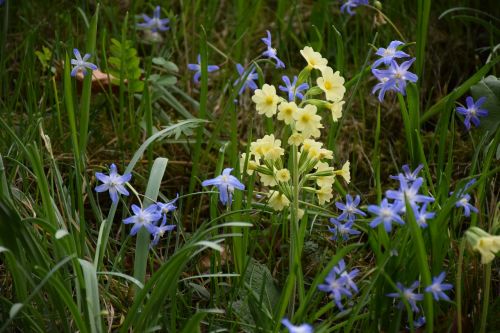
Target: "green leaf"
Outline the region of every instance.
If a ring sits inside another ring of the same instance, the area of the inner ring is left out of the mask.
[[[182,333],[201,333],[200,326],[200,324],[203,319],[207,314],[207,312],[198,312],[190,319],[182,331]]]
[[[134,93],[144,91],[144,84],[140,79],[142,72],[140,65],[140,60],[137,55],[137,51],[130,40],[126,40],[122,43],[115,39],[111,39],[110,56],[108,59],[109,71],[113,76],[119,79],[119,82],[112,82],[118,85],[120,81],[125,81],[129,92]]]
[[[480,118],[480,128],[487,130],[491,133],[494,133],[497,129],[500,123],[500,79],[492,75],[491,75],[481,80],[479,83],[478,83],[471,87],[472,95],[475,101],[481,97],[486,97],[486,101],[481,107],[489,112],[487,117]]]
[[[87,261],[82,259],[78,259],[83,271],[85,283],[86,298],[88,314],[90,317],[90,327],[92,333],[102,332],[102,325],[100,311],[99,290],[96,271],[94,265]]]
[[[144,227],[139,230],[136,241],[136,250],[134,262],[134,278],[144,284],[148,259],[147,260],[151,238],[150,234]],[[168,162],[167,158],[158,157],[154,162],[150,174],[145,194],[145,198],[143,204],[144,208],[146,208],[150,205],[155,203],[158,197],[160,187]]]
[[[9,312],[9,318],[14,318],[16,315],[21,309],[24,305],[23,303],[16,303],[14,304],[13,304]]]
[[[165,58],[161,57],[156,57],[152,59],[152,63],[154,64],[162,67],[169,71],[174,72],[178,72],[178,66],[172,62],[166,60]]]

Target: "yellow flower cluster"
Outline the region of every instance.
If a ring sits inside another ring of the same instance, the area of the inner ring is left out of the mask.
[[[338,176],[342,177],[346,182],[350,183],[349,162],[345,162],[340,170],[336,170],[328,161],[333,159],[333,152],[323,147],[322,143],[316,140],[321,136],[322,118],[318,113],[318,109],[325,109],[331,112],[333,121],[337,121],[342,115],[343,98],[346,91],[343,78],[338,71],[334,72],[332,68],[328,66],[328,61],[310,47],[306,47],[300,51],[308,64],[299,76],[298,85],[308,80],[310,88],[305,94],[304,99],[289,101],[277,95],[276,87],[265,83],[261,89],[256,89],[252,98],[258,113],[270,118],[276,115],[276,119],[283,122],[290,129],[282,146],[282,140],[276,138],[274,134],[266,135],[250,144],[249,154],[241,153],[240,164],[241,171],[251,175],[257,172],[261,182],[265,186],[274,188],[268,193],[268,205],[278,212],[289,206],[297,192],[301,199],[307,200],[306,192],[314,195],[320,205],[330,202],[333,197],[333,184]],[[315,80],[316,86],[311,86],[314,81],[310,77],[313,69],[318,70],[321,75]],[[312,95],[324,94],[325,100],[311,99]],[[285,155],[285,148],[289,150]],[[283,161],[288,157],[288,162]],[[289,169],[285,168],[288,164]],[[293,155],[294,159],[290,160]]]
[[[310,70],[314,68],[320,70],[322,76],[316,79],[317,86],[325,93],[327,101],[326,106],[331,112],[332,117],[335,122],[342,116],[342,107],[344,103],[342,100],[346,91],[344,85],[345,79],[340,75],[339,71],[333,72],[333,69],[327,65],[327,60],[323,58],[320,53],[316,52],[310,47],[305,47],[301,52],[302,56],[304,57],[308,64],[306,68]]]

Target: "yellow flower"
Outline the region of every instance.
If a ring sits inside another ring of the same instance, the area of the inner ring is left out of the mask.
[[[330,103],[329,105],[329,109],[331,110],[333,121],[336,122],[342,117],[342,110],[343,104],[346,102],[342,101],[337,101],[333,103]]]
[[[298,221],[299,220],[301,220],[305,213],[305,211],[304,210],[299,208],[297,212]],[[289,213],[288,218],[291,219],[291,214],[290,215]]]
[[[316,193],[318,197],[318,201],[320,205],[322,205],[326,202],[331,202],[329,201],[333,198],[332,187],[330,186],[324,186],[326,187],[322,187],[318,190],[316,190]]]
[[[282,102],[278,107],[279,112],[278,113],[277,118],[278,120],[282,120],[288,125],[292,123],[294,118],[293,117],[294,113],[296,113],[298,109],[298,108],[295,102]]]
[[[258,157],[263,158],[267,160],[274,160],[278,159],[282,155],[284,155],[284,150],[281,146],[281,140],[276,140],[273,133],[270,135],[265,135],[263,138],[251,143],[250,148],[251,153]]]
[[[247,164],[246,170],[243,168],[245,167],[246,153],[242,153],[240,159],[240,171],[242,174],[245,170],[246,171],[248,175],[252,175],[255,169],[260,165],[258,161],[259,160],[253,160],[249,157]]]
[[[262,173],[259,172],[260,179],[263,185],[272,187],[276,185],[277,185],[277,183],[274,177],[274,175],[270,175]]]
[[[334,101],[340,101],[343,97],[346,90],[343,84],[345,82],[344,78],[339,75],[339,71],[333,73],[333,69],[329,67],[325,67],[321,69],[322,77],[317,79],[317,85],[325,92],[327,100]]]
[[[326,60],[328,59],[323,58],[319,52],[315,52],[312,48],[312,47],[307,46],[302,50],[300,52],[303,57],[304,57],[308,64],[307,68],[311,69],[313,68],[320,69],[325,66],[327,66],[328,61]]]
[[[473,249],[480,252],[481,256],[481,263],[486,264],[490,263],[495,257],[495,254],[500,251],[500,236],[488,236],[486,237],[480,237],[477,242]]]
[[[319,154],[318,159],[333,159],[333,151],[323,148],[322,147],[319,151]]]
[[[321,148],[323,144],[320,142],[316,141],[312,139],[305,139],[303,143],[302,149],[307,152],[312,149],[316,149],[317,150],[321,149]]]
[[[276,112],[277,106],[280,100],[276,94],[276,90],[274,86],[266,84],[265,83],[261,89],[256,89],[252,97],[252,101],[256,104],[256,108],[259,114],[264,114],[269,118],[273,116]]]
[[[327,172],[329,171],[333,173],[329,176],[321,176],[316,179],[316,184],[322,188],[325,187],[332,187],[332,186],[335,181],[335,175],[333,174],[334,168],[330,166],[329,165],[329,164],[325,162],[318,162],[315,167],[317,170],[317,172]]]
[[[290,173],[288,169],[284,168],[277,171],[275,176],[279,183],[280,182],[288,182],[290,179]]]
[[[312,139],[305,139],[302,147],[302,151],[307,152],[307,156],[311,159],[319,160],[320,158],[322,148],[322,143],[316,141]]]
[[[336,175],[341,175],[339,176],[343,177],[346,182],[346,183],[350,183],[350,170],[349,172],[350,162],[348,161],[346,161],[342,167],[342,169],[340,170],[335,171]]]
[[[283,210],[284,208],[289,206],[290,202],[288,198],[283,194],[277,191],[274,191],[268,194],[269,199],[268,204],[268,205],[274,209],[274,210],[279,211]]]
[[[323,126],[320,122],[322,117],[316,114],[317,110],[316,106],[309,104],[303,108],[299,108],[297,112],[294,114],[294,118],[296,121],[296,129],[301,132],[306,138],[311,136],[315,138],[320,137],[320,128],[323,128]]]
[[[304,136],[303,138],[302,134],[295,132],[290,136],[288,140],[288,144],[297,146],[301,145],[304,141]]]

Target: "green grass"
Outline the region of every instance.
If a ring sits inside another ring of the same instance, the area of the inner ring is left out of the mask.
[[[142,12],[150,16],[158,3],[146,1],[56,2],[6,0],[0,9],[0,332],[102,332],[106,331],[219,332],[284,332],[281,320],[287,316],[294,324],[309,323],[319,332],[383,332],[418,331],[412,322],[423,313],[426,317],[425,332],[498,332],[498,258],[485,265],[463,235],[469,227],[476,226],[495,236],[500,230],[499,188],[500,94],[498,82],[500,30],[496,1],[464,0],[459,6],[452,1],[370,1],[370,6],[358,7],[354,16],[339,13],[339,1],[175,1],[162,6],[161,17],[169,17],[171,30],[159,33],[160,41],[148,44],[145,31],[134,28]],[[260,176],[240,170],[240,153],[248,153],[244,164],[248,167],[251,142],[273,133],[285,145],[292,131],[279,120],[258,115],[250,92],[238,95],[236,63],[256,69],[258,85],[280,85],[285,74],[315,86],[319,71],[303,71],[306,64],[299,51],[309,45],[326,57],[330,66],[346,79],[342,117],[335,123],[325,105],[321,89],[310,93],[310,102],[318,106],[324,128],[318,141],[334,152],[331,164],[337,170],[349,159],[351,183],[336,178],[332,200],[320,206],[304,176],[312,171],[311,161],[293,145],[275,165],[291,170],[290,183],[276,186],[290,195],[290,207],[277,212],[268,203],[269,187],[262,184]],[[345,201],[345,194],[361,195],[361,210],[381,202],[386,190],[399,188],[392,178],[406,163],[413,169],[423,163],[421,192],[436,199],[427,208],[436,213],[423,230],[411,214],[404,215],[405,223],[387,234],[382,226],[371,228],[372,214],[356,219],[355,226],[361,233],[344,242],[331,240],[328,218],[341,214],[334,202]],[[388,93],[381,104],[371,92],[376,82],[371,72],[375,50],[398,38],[406,43],[404,50],[416,59],[410,70],[420,75],[417,83],[408,85],[405,95]],[[130,216],[132,203],[143,207],[178,196],[177,207],[167,220],[177,228],[163,236],[157,246],[150,249],[150,234],[143,228],[135,239],[122,220]],[[343,258],[349,270],[360,270],[355,280],[360,291],[342,299],[343,311],[318,287]],[[96,193],[96,172],[108,173],[109,164],[116,163],[120,174],[132,173],[129,194],[113,204],[106,193]],[[455,109],[468,96],[488,96],[489,117],[481,119],[481,126],[467,131]],[[70,76],[73,48],[92,55],[89,61],[116,78],[112,82],[94,82],[89,74],[82,80]],[[218,176],[227,167],[246,187],[244,191],[235,191],[231,207],[220,204],[218,188],[201,187],[201,181]],[[420,314],[413,313],[407,301],[401,307],[386,294],[396,292],[397,281],[407,286],[419,279],[419,292],[424,294]],[[443,270],[454,289],[447,292],[452,301],[436,301],[423,289]],[[274,69],[274,62],[261,58],[266,29],[271,31],[278,56],[286,63],[286,69]],[[477,212],[466,218],[456,204],[461,190],[473,178],[477,180],[467,191]],[[197,54],[201,55],[201,83],[194,84],[187,63],[195,63]],[[207,64],[216,64],[222,69],[208,74]]]

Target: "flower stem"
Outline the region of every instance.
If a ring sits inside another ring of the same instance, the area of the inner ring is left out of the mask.
[[[299,194],[299,181],[298,158],[297,160],[298,150],[297,146],[293,145],[292,148],[292,194],[291,217],[290,240],[289,270],[296,278],[298,275],[298,268],[300,265],[300,252],[299,229],[298,216]],[[297,283],[300,282],[296,279],[292,289],[292,293],[289,305],[289,316],[293,315],[295,305],[297,289]]]

